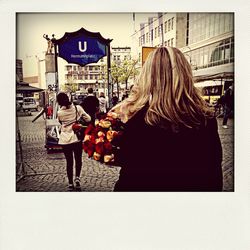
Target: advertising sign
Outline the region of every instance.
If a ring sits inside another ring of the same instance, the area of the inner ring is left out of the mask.
[[[55,44],[58,45],[58,56],[64,59],[69,63],[74,63],[83,66],[90,63],[94,63],[99,61],[102,57],[106,56],[106,46],[109,45],[112,40],[103,38],[99,32],[92,32],[88,31],[82,28],[75,32],[66,32],[62,38],[55,41]]]
[[[144,64],[150,52],[156,49],[155,47],[142,47],[142,66]]]

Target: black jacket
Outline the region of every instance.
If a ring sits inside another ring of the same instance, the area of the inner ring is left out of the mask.
[[[174,132],[170,129],[147,125],[144,120],[146,109],[144,108],[128,121],[122,138],[119,152],[117,155],[117,161],[121,167],[120,177],[115,187],[115,191],[222,191],[222,170],[221,166],[222,158],[222,149],[220,140],[217,129],[217,122],[215,118],[207,120],[207,126],[203,125],[198,129],[181,128],[179,132]]]
[[[91,117],[91,122],[94,123],[95,119],[95,115],[98,110],[99,105],[99,101],[97,97],[93,95],[89,95],[85,98],[84,98],[83,102],[80,104],[83,108]]]

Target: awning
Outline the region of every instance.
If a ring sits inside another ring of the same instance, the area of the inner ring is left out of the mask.
[[[16,87],[16,92],[19,93],[28,92],[30,93],[35,92],[39,92],[43,91],[43,89],[31,86],[28,85],[30,84],[23,82],[22,83],[18,83]]]
[[[233,79],[234,77],[234,72],[223,72],[221,73],[215,74],[203,75],[194,77],[194,82],[197,83],[195,82],[200,82],[210,80],[222,80]]]

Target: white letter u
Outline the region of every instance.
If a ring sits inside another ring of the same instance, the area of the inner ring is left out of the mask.
[[[84,41],[84,47],[82,50],[82,42],[80,41],[79,40],[78,45],[79,51],[84,52],[87,50],[87,43],[88,42]]]

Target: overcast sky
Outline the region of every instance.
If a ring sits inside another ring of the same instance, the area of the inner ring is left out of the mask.
[[[35,56],[37,55],[40,59],[44,59],[44,52],[47,48],[47,43],[42,34],[48,34],[50,38],[52,34],[55,34],[57,39],[61,38],[65,32],[72,32],[78,30],[82,27],[93,32],[100,32],[103,37],[113,39],[111,46],[131,46],[132,41],[131,36],[134,31],[134,26],[138,30],[140,22],[146,22],[148,16],[156,15],[156,13],[145,13],[135,14],[135,24],[133,21],[133,13],[49,13],[51,14],[43,13],[21,13],[17,15],[17,58],[23,60],[23,70],[24,76],[32,76],[37,75],[37,65]]]

